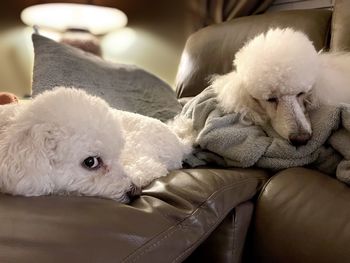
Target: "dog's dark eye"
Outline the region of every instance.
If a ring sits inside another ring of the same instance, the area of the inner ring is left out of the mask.
[[[304,92],[301,92],[297,94],[297,97],[299,97],[305,94]]]
[[[276,103],[278,100],[279,99],[273,97],[266,100],[271,103]]]
[[[87,169],[90,170],[94,170],[100,168],[103,163],[101,158],[97,156],[91,156],[87,158],[82,162],[82,166]]]

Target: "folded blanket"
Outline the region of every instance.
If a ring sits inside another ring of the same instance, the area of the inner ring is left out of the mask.
[[[258,167],[277,170],[298,166],[304,166],[309,165],[329,174],[335,174],[342,181],[350,184],[350,105],[323,106],[309,113],[313,129],[312,139],[305,145],[297,147],[290,144],[276,133],[271,126],[267,125],[263,127],[254,125],[248,121],[243,119],[240,114],[224,114],[216,100],[216,94],[210,86],[200,94],[187,102],[179,116],[191,120],[195,137],[196,153],[186,161],[191,166],[213,163],[226,167]]]

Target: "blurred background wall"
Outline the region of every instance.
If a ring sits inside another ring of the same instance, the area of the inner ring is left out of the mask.
[[[115,62],[136,64],[157,75],[171,85],[173,85],[179,60],[187,37],[189,33],[186,24],[188,12],[188,0],[96,0],[94,1],[59,1],[61,2],[90,3],[118,8],[128,15],[128,23],[127,27],[115,31],[101,38],[102,50],[105,58]],[[30,89],[33,54],[30,36],[33,30],[25,26],[20,19],[20,13],[25,7],[36,4],[47,3],[51,1],[27,0],[13,0],[9,1],[0,1],[0,91],[10,91],[20,96],[27,94]]]

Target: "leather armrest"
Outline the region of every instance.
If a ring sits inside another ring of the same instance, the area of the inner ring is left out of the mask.
[[[249,249],[254,252],[254,262],[319,262],[350,262],[350,252],[349,248],[350,240],[350,188],[336,179],[316,171],[303,168],[293,168],[281,172],[271,178],[262,191],[257,202],[255,216],[253,220],[253,248]]]
[[[155,181],[143,191],[142,196],[129,205],[120,204],[114,201],[96,198],[80,197],[54,196],[25,198],[6,195],[0,195],[0,262],[121,262],[180,262],[190,254],[215,228],[235,206],[252,198],[262,186],[266,179],[266,174],[262,171],[245,169],[225,170],[198,169],[174,171],[168,176]]]

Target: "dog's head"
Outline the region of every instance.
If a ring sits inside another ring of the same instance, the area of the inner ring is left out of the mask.
[[[124,143],[119,121],[116,115],[106,102],[99,98],[91,96],[80,90],[63,88],[52,91],[46,92],[36,97],[33,102],[23,108],[15,117],[10,125],[3,133],[3,137],[0,141],[0,155],[2,159],[0,164],[1,178],[1,187],[3,191],[14,194],[27,195],[40,195],[54,193],[69,193],[110,198],[123,202],[128,202],[127,193],[132,190],[131,180],[125,174],[119,162],[119,158]]]
[[[255,123],[260,124],[269,121],[277,133],[282,137],[288,140],[294,145],[305,144],[311,136],[312,131],[308,113],[313,104],[312,90],[318,73],[318,55],[313,45],[304,33],[288,29],[271,29],[267,33],[256,36],[237,52],[234,62],[235,70],[214,80],[213,85],[218,94],[218,100],[226,112],[240,112],[248,115]]]

